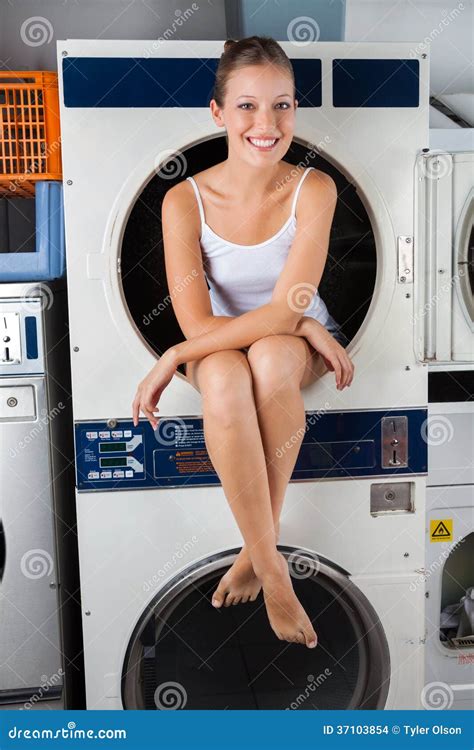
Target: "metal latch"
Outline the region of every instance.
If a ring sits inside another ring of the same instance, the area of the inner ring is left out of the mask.
[[[398,261],[398,282],[406,284],[409,283],[413,283],[414,251],[413,248],[413,237],[407,236],[399,236],[397,239]]]

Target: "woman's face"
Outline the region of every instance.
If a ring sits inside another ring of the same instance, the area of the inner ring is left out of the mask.
[[[293,97],[293,80],[280,66],[270,65],[248,66],[237,71],[227,79],[225,102],[222,109],[218,108],[214,98],[211,102],[211,109],[216,124],[226,127],[230,152],[252,165],[276,164],[286,153],[293,139],[296,108],[298,103]]]

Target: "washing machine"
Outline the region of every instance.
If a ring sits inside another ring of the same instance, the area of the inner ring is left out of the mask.
[[[319,292],[351,343],[347,346],[357,372],[351,388],[338,393],[332,373],[326,372],[304,391],[307,429],[287,492],[281,523],[280,549],[287,559],[296,592],[313,621],[320,640],[314,651],[277,640],[268,624],[261,593],[255,603],[215,610],[209,596],[241,547],[242,539],[205,447],[200,394],[189,384],[181,366],[160,399],[160,423],[155,433],[145,418],[134,428],[130,407],[139,382],[168,347],[184,339],[172,310],[172,292],[165,282],[160,203],[170,186],[226,158],[226,136],[214,124],[208,108],[223,41],[128,41],[72,39],[58,42],[76,469],[76,488],[87,701],[88,709],[389,709],[420,708],[424,677],[424,590],[413,584],[423,566],[427,449],[422,429],[427,417],[427,365],[417,357],[414,335],[414,261],[418,246],[418,221],[414,208],[417,158],[428,145],[429,55],[413,56],[411,43],[281,43],[294,65],[298,103],[294,140],[284,159],[325,170],[337,181],[339,198],[330,238],[330,250]],[[176,288],[191,282],[177,277]]]
[[[474,632],[461,617],[463,597],[474,584],[474,469],[472,461],[472,449],[474,442],[474,402],[463,399],[456,402],[437,402],[429,404],[429,418],[427,431],[430,469],[428,477],[426,529],[426,565],[424,573],[426,584],[426,665],[423,703],[427,709],[445,710],[474,709]],[[473,380],[470,381],[470,399],[474,394]],[[457,390],[460,396],[466,393],[465,385]]]

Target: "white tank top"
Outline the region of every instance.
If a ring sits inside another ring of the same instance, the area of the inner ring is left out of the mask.
[[[193,187],[199,207],[201,222],[201,233],[200,240],[203,262],[203,267],[209,286],[210,299],[214,315],[235,317],[270,302],[275,284],[285,264],[296,230],[296,205],[299,192],[304,179],[312,167],[308,167],[301,177],[294,194],[290,217],[275,235],[261,243],[250,245],[243,245],[227,241],[215,233],[205,221],[203,203],[196,183],[193,177],[187,177]],[[332,319],[325,304],[316,290],[304,315],[313,317],[326,326]],[[308,300],[302,288],[300,298],[296,292],[295,298],[296,304],[306,304]]]

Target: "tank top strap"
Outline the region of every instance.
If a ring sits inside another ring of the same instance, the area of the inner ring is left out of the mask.
[[[200,216],[201,220],[201,230],[203,230],[205,223],[205,218],[203,205],[199,190],[196,182],[192,176],[188,176],[186,179],[190,181],[193,187],[196,197],[199,209]]]
[[[293,198],[291,215],[294,219],[295,216],[296,206],[299,193],[303,182],[306,176],[310,170],[314,169],[314,167],[307,167],[300,179],[298,184]]]

